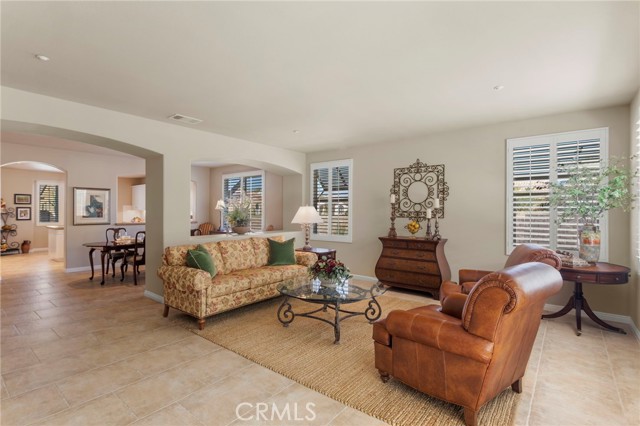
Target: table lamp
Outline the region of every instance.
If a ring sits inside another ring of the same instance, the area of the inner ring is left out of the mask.
[[[220,212],[220,226],[219,230],[222,231],[223,229],[223,215],[222,211],[224,211],[226,207],[224,200],[220,199],[219,201],[218,199],[216,206],[215,205],[215,210],[219,210]]]
[[[310,228],[312,224],[321,223],[324,221],[317,211],[314,206],[301,206],[298,210],[293,219],[291,223],[300,224],[305,233],[305,244],[302,250],[311,250],[312,248],[309,244],[310,232]]]

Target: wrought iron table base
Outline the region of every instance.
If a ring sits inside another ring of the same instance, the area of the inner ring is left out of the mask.
[[[285,298],[278,310],[277,316],[279,321],[286,327],[298,316],[314,319],[324,322],[330,325],[334,328],[334,335],[335,337],[334,344],[340,344],[340,322],[350,317],[362,315],[371,323],[380,318],[382,312],[379,304],[373,295],[368,303],[368,307],[362,312],[358,312],[341,309],[340,302],[323,302],[307,300],[306,302],[320,304],[324,305],[317,309],[308,312],[300,313],[294,313],[289,302],[289,296],[285,296]],[[327,308],[331,308],[336,312],[333,321],[318,316],[312,315],[320,311],[327,312]],[[340,313],[347,314],[341,316]]]

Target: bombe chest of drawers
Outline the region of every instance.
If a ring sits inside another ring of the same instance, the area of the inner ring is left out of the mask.
[[[378,237],[383,245],[382,252],[377,262],[375,270],[376,276],[381,283],[391,286],[405,288],[429,293],[435,299],[439,299],[439,293],[442,282],[451,279],[450,268],[444,252],[445,239],[437,240],[429,240],[425,238],[397,237]]]

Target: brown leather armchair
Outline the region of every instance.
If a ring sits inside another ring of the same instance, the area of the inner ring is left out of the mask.
[[[562,265],[561,259],[553,250],[534,244],[522,244],[515,247],[508,258],[504,266],[505,268],[511,266],[529,262],[539,262],[547,264],[559,270]],[[440,291],[440,301],[444,304],[445,299],[449,296],[457,293],[468,294],[475,284],[483,277],[494,271],[463,269],[459,269],[459,284],[451,281],[446,281],[442,283]],[[456,302],[450,301],[450,304],[456,303],[459,305],[465,299],[460,299]]]
[[[539,325],[545,300],[560,290],[563,281],[559,272],[549,265],[533,262],[509,267],[483,277],[471,291],[465,301],[460,318],[439,311],[439,305],[430,305],[406,311],[391,311],[385,319],[374,323],[373,332],[375,351],[375,364],[384,382],[393,377],[412,387],[432,396],[463,407],[466,426],[475,425],[480,408],[509,386],[519,394],[522,390],[522,381]]]

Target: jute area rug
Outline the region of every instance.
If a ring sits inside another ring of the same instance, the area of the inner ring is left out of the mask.
[[[392,425],[464,425],[462,408],[428,396],[392,379],[386,384],[382,382],[374,365],[374,352],[371,325],[361,316],[350,318],[341,323],[341,343],[334,344],[334,332],[331,326],[323,322],[297,316],[287,329],[277,320],[276,312],[283,298],[277,298],[221,314],[208,319],[204,331],[197,330],[196,322],[191,318],[179,322],[197,334],[254,362],[272,370],[344,404]],[[511,425],[518,400],[518,395],[508,389],[483,407],[479,414],[479,425]],[[385,295],[379,298],[383,311],[383,316],[395,309],[409,309],[425,303],[416,303]],[[307,312],[317,306],[295,300],[291,301],[294,312]],[[363,310],[367,302],[348,305],[353,310]],[[333,320],[330,309],[326,319]]]

